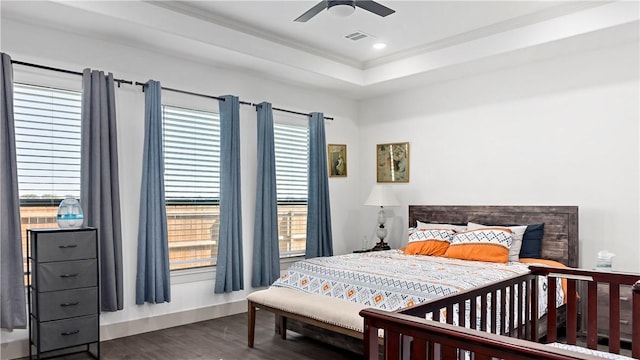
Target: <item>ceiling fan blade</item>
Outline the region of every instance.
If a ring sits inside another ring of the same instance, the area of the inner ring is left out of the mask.
[[[306,22],[313,17],[319,13],[323,10],[326,9],[327,5],[326,1],[321,1],[321,2],[317,4],[313,7],[294,20],[294,21],[299,22]]]
[[[380,16],[385,17],[391,14],[395,13],[395,11],[375,1],[369,0],[356,0],[355,3],[356,6],[376,14]]]

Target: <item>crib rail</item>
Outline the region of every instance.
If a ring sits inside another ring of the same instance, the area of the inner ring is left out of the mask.
[[[547,360],[596,359],[600,358],[549,347],[535,342],[482,332],[402,314],[388,312],[379,309],[370,308],[360,311],[365,320],[364,335],[365,345],[364,360],[378,360],[378,329],[384,329],[385,334],[384,359],[388,360],[409,359],[431,360],[436,359],[465,359],[465,351],[469,352],[474,360],[504,359],[523,360],[538,359]]]
[[[632,339],[640,339],[640,278],[638,274],[610,273],[579,269],[531,266],[531,273],[481,288],[464,292],[392,313],[377,309],[365,309],[360,312],[364,319],[365,360],[378,359],[378,329],[384,329],[384,358],[390,360],[401,359],[450,359],[463,358],[464,350],[473,353],[474,359],[504,358],[509,359],[591,359],[592,357],[538,344],[537,317],[538,311],[537,296],[539,275],[547,277],[548,304],[555,304],[557,281],[566,280],[566,344],[576,345],[579,330],[579,314],[586,318],[587,348],[597,349],[597,300],[598,284],[607,284],[609,291],[609,353],[620,353],[620,322],[619,285],[633,285],[632,314],[632,327]],[[546,329],[547,342],[557,341],[557,308],[549,305]],[[453,325],[454,306],[460,307],[459,313],[463,315],[469,306],[470,317],[468,322],[460,321],[457,327]],[[640,341],[633,341],[631,345],[633,358],[640,358]],[[446,310],[445,323],[440,322],[441,308]],[[586,288],[586,295],[578,297],[577,290]],[[508,311],[496,312],[497,304]],[[426,320],[428,313],[433,320]],[[509,331],[504,331],[507,324]]]
[[[580,298],[587,300],[583,303],[582,310],[586,319],[586,332],[587,348],[596,349],[598,344],[598,284],[608,286],[609,299],[608,324],[609,353],[620,354],[620,285],[633,285],[632,305],[632,319],[624,319],[624,321],[631,321],[632,333],[632,339],[640,339],[640,280],[640,276],[636,274],[615,272],[603,272],[590,270],[567,268],[555,268],[539,266],[530,266],[532,275],[546,276],[548,280],[548,298],[555,297],[555,284],[558,279],[567,281],[567,292],[566,297],[567,309],[566,340],[567,344],[576,345],[579,325],[578,318],[578,301],[577,289],[586,288],[586,297]],[[557,326],[553,322],[556,309],[550,306],[549,311],[549,319],[547,329],[547,342],[554,342],[557,338]],[[632,341],[632,356],[640,359],[640,341]]]
[[[454,324],[454,308],[458,307],[458,314],[464,314],[469,311],[469,328],[476,329],[497,334],[506,334],[505,329],[509,329],[510,336],[523,339],[538,339],[538,316],[531,316],[538,313],[537,301],[531,302],[531,298],[536,299],[538,291],[537,276],[526,274],[510,279],[501,281],[482,287],[458,293],[452,296],[446,297],[397,311],[406,315],[410,315],[422,318],[429,316],[436,321],[440,321],[441,309],[446,315],[445,323]],[[459,326],[465,326],[464,322],[459,322]],[[526,326],[519,326],[516,321],[520,324],[526,324]]]

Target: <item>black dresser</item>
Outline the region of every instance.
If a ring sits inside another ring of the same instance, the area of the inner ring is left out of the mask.
[[[28,296],[30,324],[29,331],[29,358],[40,358],[75,352],[84,352],[99,359],[99,275],[97,230],[93,228],[81,228],[79,229],[35,229],[27,230],[28,244],[28,270],[30,274],[28,284]]]

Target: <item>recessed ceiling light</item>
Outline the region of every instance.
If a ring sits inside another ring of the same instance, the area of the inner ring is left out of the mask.
[[[374,49],[379,49],[377,50],[384,49],[387,45],[384,43],[375,43],[373,46]]]

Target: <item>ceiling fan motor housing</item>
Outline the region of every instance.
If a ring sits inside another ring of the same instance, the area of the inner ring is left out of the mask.
[[[355,10],[355,0],[331,0],[327,2],[327,10],[331,13],[338,16],[345,17],[351,15]]]

